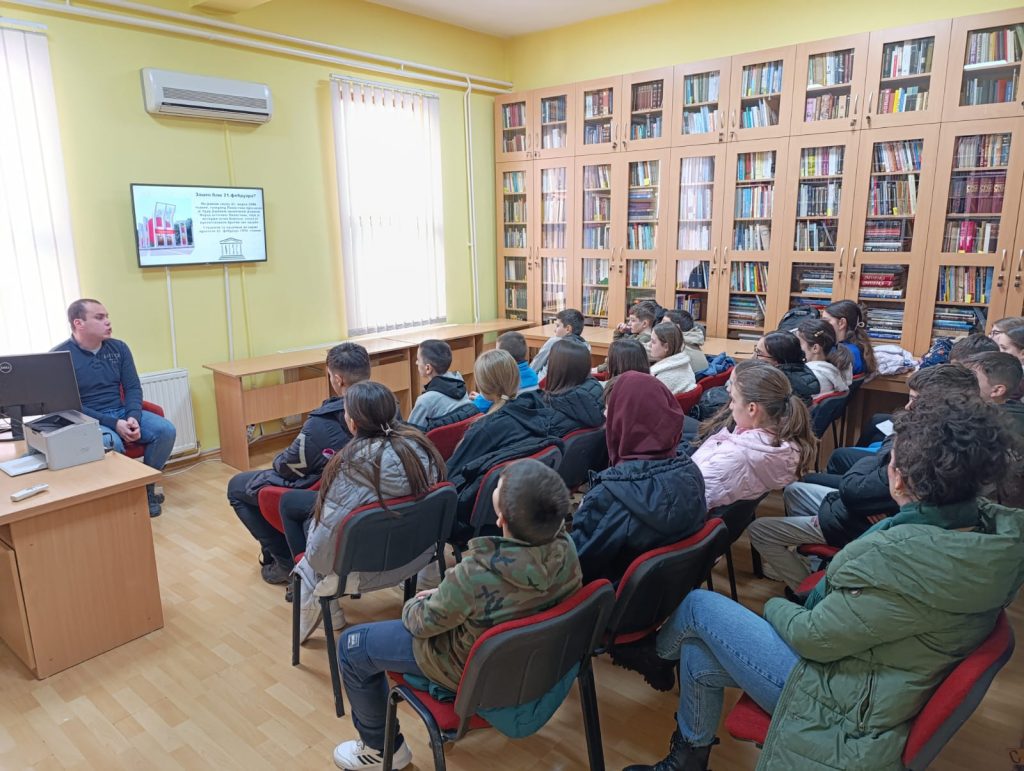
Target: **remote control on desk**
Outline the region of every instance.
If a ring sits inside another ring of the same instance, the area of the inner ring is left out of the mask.
[[[22,489],[11,494],[10,497],[13,502],[18,502],[43,492],[49,488],[49,484],[42,483],[37,485]]]

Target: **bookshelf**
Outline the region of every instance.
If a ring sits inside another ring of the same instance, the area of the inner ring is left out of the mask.
[[[862,116],[869,35],[865,33],[803,44],[797,47],[795,65],[798,98],[794,99],[791,121],[791,134],[795,135],[842,131],[853,132],[859,128]]]
[[[863,128],[872,129],[932,123],[938,122],[942,112],[952,20],[943,20],[870,33],[866,86],[867,95]]]
[[[624,76],[622,90],[624,97],[622,126],[620,136],[622,150],[627,151],[668,148],[671,140],[673,81],[673,68],[669,67]]]
[[[502,162],[523,161],[531,157],[533,140],[530,124],[529,96],[525,93],[501,94],[495,97],[494,119],[495,127],[495,161]]]
[[[617,309],[624,304],[623,281],[623,269],[619,269],[616,259],[620,254],[625,222],[623,202],[625,185],[624,163],[621,156],[610,154],[603,156],[575,157],[575,180],[578,193],[574,252],[580,263],[580,285],[581,309],[589,326],[608,326],[609,308]]]
[[[534,282],[532,235],[530,228],[531,216],[532,167],[529,161],[498,164],[496,170],[499,271],[498,278],[498,306],[505,318],[525,320],[537,318],[531,306],[531,286]]]
[[[537,234],[533,241],[535,245],[535,265],[539,272],[539,318],[544,324],[553,319],[556,313],[568,307],[579,307],[579,302],[572,245],[576,187],[574,162],[570,157],[534,161],[533,168],[536,211],[532,218],[537,224]]]
[[[575,86],[575,104],[578,116],[575,152],[576,156],[608,153],[617,150],[619,146],[619,133],[622,122],[621,114],[622,78],[617,76],[580,83]]]
[[[672,117],[671,144],[678,147],[725,142],[728,111],[726,107],[730,94],[731,58],[726,57],[716,59],[677,65],[674,74],[674,95]]]
[[[560,86],[556,87],[540,89],[530,92],[530,115],[532,116],[533,146],[532,159],[544,159],[570,157],[574,154],[574,139],[577,133],[574,94],[573,86]]]
[[[741,141],[756,138],[784,137],[789,135],[795,65],[795,46],[790,46],[740,55],[732,57],[732,75],[730,83],[729,118],[729,141]]]
[[[766,261],[744,260],[735,260],[730,263],[729,267],[727,291],[727,313],[725,321],[725,336],[734,339],[755,340],[774,327],[776,317],[770,312],[769,279],[769,265]]]
[[[943,115],[943,121],[947,121],[1024,116],[1021,93],[1021,61],[1024,56],[1024,8],[953,19]]]

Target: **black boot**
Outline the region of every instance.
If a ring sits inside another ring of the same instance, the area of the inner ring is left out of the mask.
[[[657,691],[670,692],[676,684],[676,662],[663,659],[656,652],[656,635],[653,634],[637,642],[616,646],[611,649],[612,664],[640,673],[648,684]]]
[[[671,738],[669,753],[665,758],[653,765],[630,765],[622,771],[707,771],[710,753],[713,746],[719,743],[718,738],[714,739],[711,745],[700,747],[695,747],[684,741],[677,727]]]

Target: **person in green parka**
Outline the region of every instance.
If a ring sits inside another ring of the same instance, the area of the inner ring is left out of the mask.
[[[989,635],[1001,610],[1012,601],[1024,579],[1024,512],[979,498],[979,490],[1006,474],[1013,435],[998,408],[978,400],[930,395],[916,400],[913,410],[895,417],[896,438],[888,473],[891,494],[901,510],[846,546],[828,565],[821,599],[809,609],[779,597],[767,601],[762,618],[718,593],[693,590],[658,633],[658,655],[680,663],[680,702],[668,756],[654,765],[631,765],[625,771],[705,771],[723,708],[723,688],[741,688],[773,717],[757,768],[764,771],[839,769],[851,771],[902,769],[901,756],[911,722],[945,676]]]

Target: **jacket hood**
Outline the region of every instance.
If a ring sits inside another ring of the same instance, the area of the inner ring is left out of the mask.
[[[424,392],[438,392],[447,397],[456,401],[461,401],[466,395],[466,387],[461,374],[448,372],[444,375],[434,377],[424,388]]]
[[[551,409],[583,427],[596,427],[602,425],[605,421],[604,411],[602,402],[603,388],[600,382],[588,377],[582,384],[570,390],[556,394],[545,394],[545,400]]]
[[[633,517],[657,532],[673,537],[677,537],[679,526],[679,512],[686,511],[694,506],[693,496],[694,486],[680,483],[680,475],[689,474],[699,488],[701,505],[704,509],[704,481],[697,466],[686,455],[660,460],[630,460],[605,470],[592,478],[594,483],[600,483],[605,493],[630,512]]]
[[[522,392],[510,401],[498,412],[490,415],[502,414],[507,418],[521,424],[526,432],[530,434],[535,434],[539,425],[547,426],[550,422],[551,410],[545,402],[542,393],[536,390]]]
[[[917,601],[941,611],[962,614],[974,614],[1003,607],[1011,601],[1024,579],[1024,511],[1002,506],[983,499],[938,507],[925,507],[924,514],[935,524],[904,524],[868,534],[844,547],[828,575],[830,585],[836,587],[870,586],[900,594],[912,590]],[[950,575],[956,576],[957,592],[936,591],[934,587],[950,587]],[[950,529],[968,522],[974,522],[972,530]]]
[[[579,566],[575,545],[563,526],[553,540],[545,544],[535,545],[509,537],[493,536],[472,538],[469,543],[472,558],[489,572],[498,575],[504,583],[535,593],[543,593],[567,584],[578,574]]]
[[[825,361],[808,361],[806,365],[819,381],[820,389],[820,393],[827,393],[831,391],[835,391],[848,390],[848,384],[845,377],[831,362]]]
[[[384,498],[388,498],[404,496],[409,494],[409,480],[400,459],[390,444],[384,449],[380,462],[380,479],[381,493]],[[375,457],[385,439],[371,440],[354,457],[360,459],[371,459]],[[424,467],[428,466],[429,460],[425,451],[420,446],[415,446],[415,453]],[[332,493],[340,486],[336,484],[330,489]],[[428,476],[435,477],[436,473]]]
[[[607,401],[607,425],[606,436],[610,465],[615,465],[624,460],[662,459],[674,456],[682,432],[683,414],[675,398],[666,386],[650,375],[630,370],[617,377],[611,394]]]
[[[705,343],[705,333],[703,328],[700,324],[696,324],[693,328],[683,333],[683,339],[686,344],[699,348]]]
[[[344,396],[335,396],[329,398],[323,402],[321,406],[309,413],[312,416],[335,416],[339,413],[344,413]]]
[[[683,351],[655,362],[651,362],[650,369],[652,375],[674,369],[682,369],[690,367],[690,360],[688,355]]]
[[[784,364],[777,366],[787,377],[795,394],[808,402],[812,396],[818,394],[820,390],[820,384],[817,377],[805,364]]]

